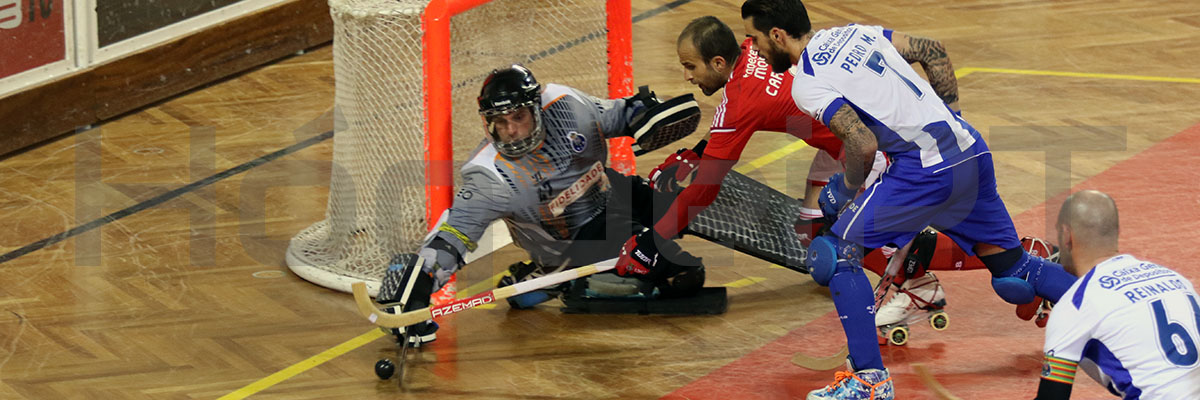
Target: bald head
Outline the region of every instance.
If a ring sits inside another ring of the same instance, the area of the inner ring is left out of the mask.
[[[1117,246],[1119,229],[1119,221],[1117,208],[1114,200],[1105,193],[1093,190],[1087,190],[1072,194],[1065,200],[1060,211],[1057,224],[1060,228],[1067,227],[1074,238],[1076,247],[1085,247],[1100,250],[1115,250]]]

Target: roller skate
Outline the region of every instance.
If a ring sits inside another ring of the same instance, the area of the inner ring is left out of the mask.
[[[877,307],[876,320],[880,344],[905,345],[909,337],[909,325],[926,319],[934,330],[940,331],[948,328],[949,318],[944,309],[946,304],[944,291],[936,277],[929,271],[923,276],[907,280],[900,285],[887,303]],[[881,281],[880,285],[894,285],[889,281]],[[877,305],[882,301],[882,296],[877,299]]]

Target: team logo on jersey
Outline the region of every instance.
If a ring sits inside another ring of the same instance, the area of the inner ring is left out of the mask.
[[[576,131],[571,131],[568,135],[569,142],[573,150],[577,153],[581,153],[586,149],[587,145],[587,141],[586,137],[582,134]]]
[[[1099,278],[1098,280],[1102,288],[1106,289],[1110,289],[1114,287],[1122,281],[1118,278],[1106,275]]]
[[[832,57],[832,54],[828,52],[820,52],[812,56],[812,60],[819,65],[825,65],[829,63]]]
[[[810,58],[819,65],[825,65],[830,63],[834,55],[840,51],[854,35],[857,31],[857,26],[852,29],[848,27],[831,29],[829,34],[822,43],[817,46],[816,53]]]

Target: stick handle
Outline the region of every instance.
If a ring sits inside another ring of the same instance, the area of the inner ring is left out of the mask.
[[[961,400],[960,398],[954,395],[938,382],[929,369],[924,364],[916,363],[911,365],[918,378],[937,396],[939,400]]]
[[[447,304],[394,314],[383,311],[370,298],[364,282],[352,283],[353,294],[360,313],[374,324],[387,328],[397,328],[411,325],[440,316],[448,315],[514,296],[522,294],[593,274],[610,270],[615,267],[616,258],[591,265],[566,270],[479,294],[468,298],[455,300]]]

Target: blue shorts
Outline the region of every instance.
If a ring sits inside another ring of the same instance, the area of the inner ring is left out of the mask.
[[[853,201],[832,228],[833,233],[845,240],[870,248],[878,248],[886,245],[901,246],[913,239],[915,235],[929,225],[952,238],[968,255],[974,255],[974,245],[980,243],[992,244],[1007,249],[1019,247],[1020,243],[1011,218],[997,191],[991,154],[981,140],[976,145],[978,154],[945,167],[922,168],[919,160],[898,159],[883,173],[877,181]]]

